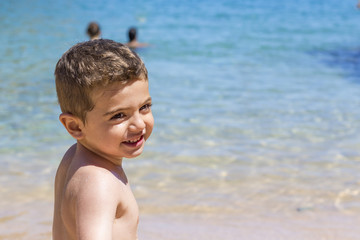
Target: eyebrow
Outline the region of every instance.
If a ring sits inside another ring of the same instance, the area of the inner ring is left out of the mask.
[[[112,111],[107,112],[103,115],[104,117],[115,114],[116,113],[124,111],[129,109],[131,108],[119,108],[117,109],[116,109]],[[150,97],[148,98],[144,101],[142,105],[146,104],[147,103],[152,101],[152,98]]]

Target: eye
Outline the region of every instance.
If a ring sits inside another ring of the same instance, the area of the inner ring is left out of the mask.
[[[145,111],[150,110],[150,109],[152,105],[150,102],[149,104],[147,104],[143,105],[140,109],[140,111]]]
[[[113,120],[125,118],[125,114],[121,113],[119,113],[115,114],[112,118],[111,116],[111,120]]]

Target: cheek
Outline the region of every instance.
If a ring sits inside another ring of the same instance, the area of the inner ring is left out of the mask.
[[[111,135],[118,137],[122,137],[126,134],[128,127],[128,125],[124,123],[120,123],[120,124],[115,125],[111,127],[110,132]]]
[[[114,141],[114,139],[120,139],[124,137],[126,130],[126,126],[123,125],[125,124],[120,124],[116,125],[100,127],[99,128],[95,130],[93,130],[97,132],[97,136],[102,137],[102,141],[106,142],[109,141]]]

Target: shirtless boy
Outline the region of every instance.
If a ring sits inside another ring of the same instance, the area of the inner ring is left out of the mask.
[[[130,188],[128,180],[122,167],[123,158],[134,158],[142,153],[145,142],[151,134],[154,122],[151,110],[151,99],[148,88],[148,80],[147,71],[141,59],[127,47],[122,44],[109,40],[99,39],[77,44],[68,50],[57,63],[55,71],[56,87],[59,103],[62,111],[59,118],[69,134],[77,141],[65,154],[58,168],[55,180],[55,198],[53,228],[53,240],[108,240],[112,239],[121,240],[137,240],[137,228],[139,216],[138,206]]]

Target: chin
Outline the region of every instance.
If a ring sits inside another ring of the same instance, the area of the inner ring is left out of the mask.
[[[131,159],[129,158],[135,158],[141,155],[143,151],[143,147],[140,149],[139,149],[136,151],[132,153],[126,154],[125,158]]]

